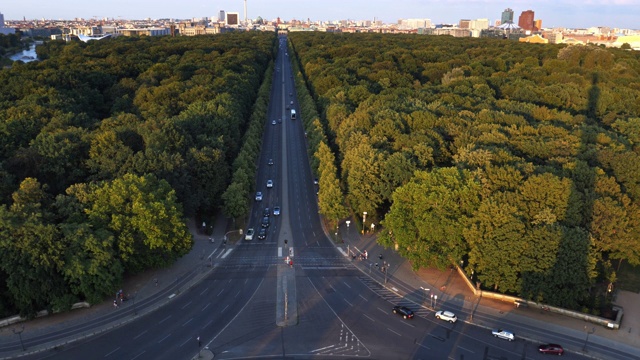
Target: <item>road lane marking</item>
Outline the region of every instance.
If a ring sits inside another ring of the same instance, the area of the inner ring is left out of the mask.
[[[180,343],[180,347],[181,347],[191,341],[193,340],[191,338],[187,338],[187,340],[185,340],[181,345]]]
[[[278,247],[278,256],[279,258],[282,257],[282,247]]]
[[[468,349],[461,346],[458,346],[458,348],[462,349],[469,352],[473,354],[474,352]]]
[[[217,293],[217,297],[221,295],[224,291],[224,289],[222,289],[218,295]]]
[[[347,287],[351,289],[351,285],[350,287],[346,282],[343,282]]]
[[[205,324],[204,328],[208,327],[213,321],[214,320],[210,320],[207,324]]]
[[[343,298],[343,300],[349,304],[351,306],[353,306],[350,302],[345,299],[347,298]]]
[[[147,350],[143,351],[139,354],[131,359],[132,360],[133,360],[139,357],[145,353],[146,351]]]
[[[225,313],[223,312],[230,306],[228,305],[226,306],[225,307],[221,312],[221,313]]]
[[[363,296],[360,294],[358,295],[363,299],[368,302],[368,299],[367,299]]]
[[[115,349],[104,356],[105,358],[109,356],[120,349],[120,347],[119,347]]]
[[[207,288],[200,293],[201,296],[205,294],[209,289]]]
[[[148,331],[149,330],[145,330],[139,334],[133,338],[135,339],[133,340],[137,339]]]
[[[234,297],[234,298],[238,296],[241,292],[242,291],[238,291],[238,292]]]
[[[427,349],[431,349],[431,348],[421,344],[416,344],[419,346]]]
[[[406,321],[404,321],[400,323],[402,323],[402,324],[415,328],[415,326],[411,324]]]
[[[389,328],[387,328],[387,330],[399,336],[401,336],[401,334],[397,332],[396,332],[393,330]]]
[[[193,320],[193,318],[190,319],[182,325],[184,327],[185,326]]]
[[[189,302],[185,304],[182,308],[183,309],[184,309],[189,306],[192,302],[193,301],[189,301]]]
[[[387,314],[387,311],[384,310],[378,307],[377,309],[386,314]]]
[[[223,259],[227,257],[233,249],[228,249],[222,256]]]
[[[165,340],[171,336],[171,333],[169,334],[163,338],[159,341],[157,342],[160,343]]]
[[[168,316],[159,322],[158,324],[162,324],[162,323],[172,317],[171,316],[170,314],[169,316]]]
[[[333,348],[334,347],[336,346],[334,345],[329,345],[331,346],[326,346],[326,347],[313,350],[309,351],[312,352],[310,353],[322,351]]]
[[[203,307],[201,311],[205,311],[205,309],[212,303],[208,303],[204,308]]]
[[[364,316],[370,320],[375,322],[375,320],[374,319],[370,317],[365,314],[362,315]]]

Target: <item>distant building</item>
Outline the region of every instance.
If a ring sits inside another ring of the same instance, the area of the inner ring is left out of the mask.
[[[546,31],[545,36],[549,41],[549,43],[555,44],[559,44],[563,42],[563,33],[554,31],[555,32],[547,32]]]
[[[9,34],[13,34],[15,33],[15,29],[13,28],[6,28],[5,25],[4,16],[1,12],[0,14],[0,34],[8,35]]]
[[[235,12],[227,12],[226,14],[226,18],[225,22],[227,26],[238,26],[239,24],[239,13]]]
[[[514,16],[514,12],[511,8],[507,8],[502,12],[501,19],[501,24],[503,24],[509,22],[513,22]]]
[[[613,46],[619,47],[626,43],[630,45],[632,49],[636,50],[640,50],[640,35],[631,35],[627,36],[622,36],[618,37],[612,45]]]
[[[533,35],[521,38],[519,38],[519,42],[531,43],[542,44],[547,44],[549,41],[538,34]]]
[[[468,29],[472,28],[470,26],[471,20],[467,19],[460,19],[458,27],[461,29]]]
[[[530,10],[527,10],[522,12],[519,18],[518,25],[521,28],[526,31],[535,31],[534,16],[534,11]]]
[[[489,20],[487,19],[478,19],[470,21],[469,25],[469,29],[478,30],[488,29],[489,27]]]
[[[220,22],[224,22],[226,19],[226,15],[224,10],[220,10],[218,16],[218,21]]]
[[[542,20],[540,19],[534,21],[534,27],[536,31],[538,31],[542,29]]]
[[[431,28],[432,24],[430,19],[399,19],[398,24],[399,28],[404,29],[412,29],[427,28]]]
[[[159,36],[170,35],[170,28],[156,28],[152,27],[150,28],[132,28],[118,29],[118,34],[126,36]]]

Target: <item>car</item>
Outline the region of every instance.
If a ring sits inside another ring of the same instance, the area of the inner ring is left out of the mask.
[[[394,306],[392,311],[393,313],[401,316],[405,319],[410,319],[414,317],[414,315],[413,311],[408,308],[404,306]]]
[[[273,215],[275,216],[279,216],[280,214],[280,208],[279,206],[275,206],[273,210]]]
[[[273,159],[269,159],[268,161],[268,165],[273,165],[274,163]]]
[[[451,312],[447,311],[437,311],[435,315],[436,318],[441,320],[450,322],[451,323],[455,323],[457,320],[457,318],[455,314]]]
[[[564,350],[561,345],[555,344],[543,344],[539,346],[539,352],[545,354],[563,355],[564,351]]]
[[[501,329],[495,329],[493,330],[492,331],[492,335],[495,337],[501,338],[506,340],[511,341],[515,340],[515,336],[512,332]]]
[[[248,228],[246,233],[245,236],[245,240],[250,241],[253,239],[254,231],[254,229],[252,228]]]
[[[314,181],[314,185],[318,185],[319,182],[317,177],[316,179],[315,177]]]
[[[290,108],[289,104],[288,106],[287,104],[286,109],[289,110]]]
[[[269,207],[265,207],[263,211],[263,217],[267,217],[270,216],[271,212],[270,213],[270,209]]]
[[[263,197],[262,193],[259,191],[257,192],[256,193],[255,200],[258,201],[262,201]]]
[[[273,186],[273,181],[269,179],[268,181],[267,179],[266,187],[268,188],[272,188]]]
[[[272,120],[272,125],[276,125],[276,120]]]
[[[280,117],[278,120],[278,123],[282,123],[282,119]]]
[[[261,224],[262,227],[265,228],[269,226],[270,225],[270,221],[269,217],[263,217]]]
[[[293,106],[294,102],[292,101],[294,100],[290,101],[290,105]]]
[[[291,96],[293,96],[293,93],[291,92],[288,94]]]
[[[258,235],[258,239],[261,240],[262,240],[266,239],[267,231],[265,228],[261,228],[259,231]]]

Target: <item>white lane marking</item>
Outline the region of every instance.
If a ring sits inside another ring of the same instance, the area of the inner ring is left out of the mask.
[[[375,320],[374,319],[370,317],[365,314],[362,315],[364,316],[370,320],[375,322]]]
[[[131,359],[132,360],[133,360],[139,357],[145,353],[146,351],[147,350],[143,351],[139,354]]]
[[[342,248],[343,247],[337,247],[337,248],[343,255],[344,256],[345,256],[346,258],[347,254]]]
[[[204,328],[208,327],[213,321],[214,320],[210,320],[207,324],[205,324]]]
[[[343,282],[347,287],[351,289],[351,285],[350,287],[346,282]]]
[[[224,289],[222,289],[218,295],[217,296],[217,297],[221,295],[224,291]]]
[[[205,293],[210,289],[207,288],[200,293],[201,296],[205,294],[203,293]]]
[[[368,302],[368,299],[367,299],[363,296],[360,294],[358,295],[363,299]]]
[[[344,298],[342,299],[349,304],[351,306],[353,306],[351,303]]]
[[[162,324],[162,323],[172,317],[171,316],[170,314],[169,316],[168,316],[159,322],[158,324]]]
[[[148,331],[149,330],[145,330],[133,338],[134,340],[137,339]]]
[[[417,344],[417,345],[427,349],[431,349],[431,348],[421,344]]]
[[[282,257],[282,247],[278,247],[278,257]]]
[[[171,333],[169,334],[163,338],[159,341],[157,342],[160,343],[165,340],[171,336]]]
[[[185,304],[182,308],[183,309],[184,309],[189,306],[192,302],[193,301],[189,301],[189,302]]]
[[[386,314],[387,314],[387,311],[384,310],[378,307],[377,309]]]
[[[336,346],[334,345],[329,345],[331,346],[326,346],[326,347],[313,350],[309,351],[312,352],[310,353],[322,351],[333,348],[334,347]]]
[[[387,328],[387,330],[399,336],[401,336],[401,334],[397,332],[394,331],[394,330]]]
[[[209,303],[203,308],[202,309],[201,311],[204,311],[211,303]]]
[[[400,323],[402,323],[402,324],[415,328],[415,326],[411,324],[406,321],[404,321]]]
[[[193,319],[192,317],[191,319],[190,319],[182,325],[183,327],[190,323]]]
[[[458,348],[462,349],[469,352],[473,354],[474,352],[468,349],[461,346],[458,346]]]
[[[223,259],[227,257],[233,250],[234,249],[228,249],[225,253],[224,251],[224,255],[222,255],[222,257]]]
[[[105,358],[109,356],[120,349],[120,347],[119,347],[115,349],[104,356]]]
[[[218,249],[216,249],[209,255],[208,259],[211,259],[215,253],[216,253]]]
[[[181,344],[180,343],[180,347],[181,347],[193,339],[189,338],[186,338],[188,339],[186,340]]]
[[[226,306],[225,307],[221,312],[221,313],[225,313],[223,312],[230,306],[228,305]]]
[[[234,297],[234,298],[238,296],[241,292],[242,291],[238,291],[238,292]]]

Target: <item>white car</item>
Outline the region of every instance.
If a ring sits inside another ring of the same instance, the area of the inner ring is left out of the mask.
[[[276,120],[272,120],[272,125],[276,125]]]
[[[266,186],[268,188],[272,188],[273,186],[273,182],[272,180],[268,180]]]
[[[261,192],[257,192],[255,198],[256,201],[262,201],[263,197],[263,196]]]
[[[252,228],[248,228],[246,233],[245,236],[245,240],[250,241],[253,239],[254,231],[254,229]]]
[[[273,214],[274,216],[278,216],[280,215],[280,211],[281,211],[279,206],[275,206],[273,210]]]
[[[501,338],[506,340],[511,341],[515,340],[515,336],[512,332],[501,329],[495,329],[493,330],[492,331],[492,335],[495,337]]]
[[[451,312],[447,311],[437,311],[435,315],[436,318],[441,320],[450,322],[451,323],[455,323],[457,320],[457,318],[455,314]]]

